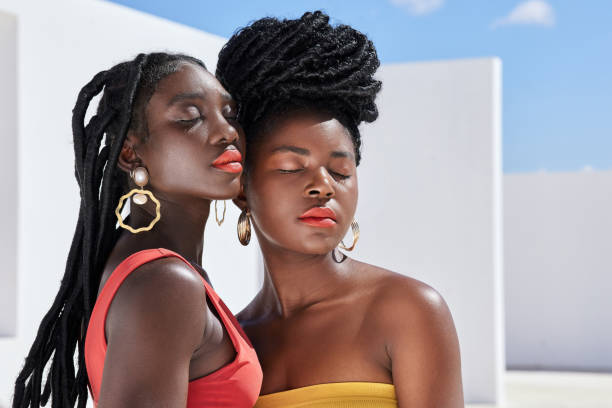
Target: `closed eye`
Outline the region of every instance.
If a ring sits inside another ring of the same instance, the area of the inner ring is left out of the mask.
[[[176,121],[182,124],[194,124],[204,119],[204,117],[203,116],[199,116],[191,119],[179,119]]]
[[[288,174],[292,174],[297,173],[303,170],[304,169],[276,169],[281,173]]]
[[[351,177],[348,175],[340,173],[333,171],[329,171],[329,172],[332,176],[333,177],[338,180],[345,180]]]

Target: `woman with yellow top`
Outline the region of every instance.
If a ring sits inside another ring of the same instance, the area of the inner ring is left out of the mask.
[[[247,155],[242,194],[234,201],[242,210],[238,225],[238,237],[244,245],[248,244],[252,228],[257,235],[264,259],[265,277],[263,288],[238,317],[257,351],[264,373],[261,395],[255,407],[419,407],[463,407],[458,341],[450,312],[440,295],[422,282],[347,257],[338,247],[349,252],[357,242],[359,231],[355,218],[358,192],[356,168],[360,160],[360,122],[374,122],[378,114],[374,100],[382,84],[373,78],[379,63],[373,44],[361,33],[346,25],[331,26],[327,15],[318,11],[294,20],[260,19],[237,32],[221,50],[216,75],[239,103],[239,119],[247,135]],[[340,242],[350,227],[354,236],[351,243]]]

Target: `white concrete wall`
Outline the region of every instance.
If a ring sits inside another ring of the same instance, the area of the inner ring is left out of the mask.
[[[564,369],[612,372],[612,172],[587,171],[575,173],[543,173],[509,174],[504,176],[505,272],[507,364],[509,368]]]
[[[453,314],[460,340],[466,401],[474,402],[492,402],[500,399],[500,377],[504,367],[501,276],[501,182],[500,138],[501,62],[496,59],[468,60],[405,64],[383,66],[378,76],[383,82],[383,90],[378,102],[380,117],[376,123],[363,128],[363,162],[359,169],[360,199],[356,217],[361,227],[361,239],[355,252],[355,257],[419,279],[433,286],[444,296]]]
[[[0,406],[8,404],[14,381],[43,315],[50,305],[59,285],[78,213],[78,190],[73,174],[73,157],[71,127],[71,113],[78,91],[95,73],[142,51],[165,50],[185,52],[201,58],[214,71],[218,51],[225,41],[221,38],[109,3],[87,0],[27,1],[19,0],[0,0],[0,16],[13,15],[17,24],[17,102],[3,82],[0,94],[0,114],[17,117],[18,135],[10,121],[1,123],[2,159],[7,158],[8,173],[0,172],[2,199],[2,220],[16,220],[18,240],[5,242],[4,234],[12,235],[13,224],[2,225],[2,246],[9,255],[16,253],[13,244],[17,243],[18,281],[17,290],[11,277],[10,256],[2,256],[3,264],[0,287],[17,294],[17,336],[0,338]],[[229,204],[226,223],[221,227],[210,221],[205,244],[205,266],[210,272],[213,282],[230,307],[237,310],[253,296],[257,286],[255,245],[243,250],[235,235],[237,211]],[[0,42],[0,82],[15,59],[11,53],[10,36],[3,35],[9,26],[2,17],[0,24],[2,35]],[[18,208],[3,193],[15,191],[15,178],[5,177],[16,172],[19,189]],[[240,256],[233,256],[231,267],[227,267],[227,254],[240,249]],[[14,155],[15,147],[18,151],[17,161],[10,161]],[[2,311],[1,319],[12,312]],[[17,106],[19,115],[11,114]],[[1,305],[11,301],[8,296]]]
[[[0,275],[0,336],[15,335],[16,327],[16,293],[15,289],[17,280],[17,219],[16,215],[18,203],[17,174],[17,69],[16,61],[17,53],[16,41],[17,29],[17,21],[14,15],[0,12],[0,77],[0,134],[2,138],[2,146],[0,150],[0,255],[3,265]]]

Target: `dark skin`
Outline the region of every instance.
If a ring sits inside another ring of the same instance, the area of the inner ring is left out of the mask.
[[[340,122],[329,116],[311,113],[300,113],[286,118],[265,132],[250,152],[252,164],[245,178],[243,193],[234,203],[251,211],[252,223],[262,249],[265,271],[263,288],[249,305],[238,316],[257,351],[264,373],[261,395],[317,384],[356,381],[394,384],[399,407],[463,407],[458,340],[450,312],[442,297],[434,290],[423,283],[405,276],[348,258],[339,264],[332,255],[342,259],[336,248],[348,229],[355,213],[358,193],[354,148],[348,132]],[[305,224],[297,218],[307,210],[319,206],[330,207],[336,214],[336,225],[324,228]]]
[[[232,198],[240,191],[240,174],[225,172],[210,164],[230,145],[244,153],[244,138],[241,129],[235,121],[235,104],[227,92],[210,73],[198,66],[185,63],[177,71],[161,80],[146,107],[148,136],[129,132],[119,160],[119,167],[126,172],[143,165],[149,171],[149,183],[145,188],[153,192],[161,203],[161,219],[151,231],[135,234],[124,231],[107,261],[100,285],[101,289],[115,268],[128,256],[141,250],[160,247],[172,250],[182,255],[207,279],[206,273],[200,267],[203,249],[203,238],[211,200]],[[233,360],[236,354],[230,338],[213,306],[209,302],[200,276],[177,258],[165,258],[148,263],[138,268],[126,278],[114,297],[107,316],[105,328],[108,345],[98,407],[186,407],[188,382],[215,371]],[[149,224],[154,216],[154,204],[150,201],[144,206],[131,205],[129,224],[135,227]]]

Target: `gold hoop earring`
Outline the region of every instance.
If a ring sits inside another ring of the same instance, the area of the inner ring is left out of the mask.
[[[244,246],[246,246],[250,243],[251,234],[250,211],[247,209],[242,211],[239,218],[237,227],[237,231],[239,242]]]
[[[116,216],[120,227],[126,229],[135,234],[138,233],[151,230],[155,224],[159,221],[161,217],[160,213],[161,205],[152,192],[143,188],[148,182],[149,177],[148,172],[145,167],[138,167],[130,172],[130,176],[133,180],[140,188],[133,189],[129,192],[121,197],[115,211]],[[147,196],[156,204],[156,216],[147,227],[143,227],[135,229],[130,226],[125,224],[121,215],[121,211],[124,201],[133,196],[132,202],[138,205],[143,205],[148,201]]]
[[[338,246],[343,249],[347,251],[352,251],[355,247],[360,235],[359,225],[358,224],[356,220],[351,221],[351,227],[353,235],[353,242],[351,246],[350,247],[346,247],[342,240]]]
[[[218,200],[215,200],[215,205],[214,203],[215,209],[215,215],[216,221],[219,226],[224,222],[224,220],[226,212],[226,202],[227,201],[223,200],[223,211],[221,220],[219,220],[217,209],[217,204]]]

